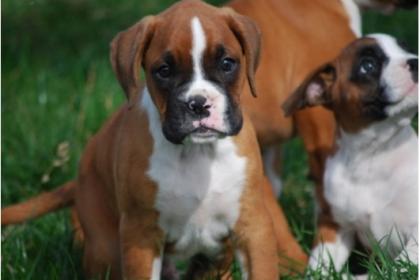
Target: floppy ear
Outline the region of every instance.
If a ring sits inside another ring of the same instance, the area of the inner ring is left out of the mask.
[[[258,27],[254,21],[247,17],[239,14],[229,8],[225,8],[227,15],[228,24],[230,28],[239,42],[246,59],[246,73],[251,92],[251,93],[255,98],[257,96],[254,76],[258,65],[260,53],[261,37],[261,33]]]
[[[307,77],[304,81],[285,101],[282,106],[285,116],[289,116],[296,111],[304,108],[309,107],[320,105],[328,105],[330,102],[330,97],[328,93],[336,78],[336,72],[335,67],[329,63],[319,68]]]
[[[139,72],[142,62],[143,56],[146,51],[152,37],[155,24],[154,16],[148,16],[143,19],[128,29],[117,34],[111,43],[111,47],[110,58],[114,72],[118,80],[124,91],[130,105],[134,102],[134,96],[140,91],[139,76]]]

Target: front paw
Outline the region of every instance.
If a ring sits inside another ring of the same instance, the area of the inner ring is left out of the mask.
[[[311,253],[308,264],[309,271],[316,272],[322,276],[324,276],[328,275],[332,267],[333,269],[333,264],[332,257],[329,250],[328,249],[329,246],[324,246],[328,244],[321,243],[314,248]]]

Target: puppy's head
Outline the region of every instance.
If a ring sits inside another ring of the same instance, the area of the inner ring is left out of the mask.
[[[354,0],[356,4],[357,4],[361,7],[367,9],[373,9],[381,11],[385,13],[390,13],[394,11],[396,8],[410,9],[418,6],[418,1],[416,0]]]
[[[340,55],[333,61],[324,65],[309,76],[300,86],[286,101],[283,106],[286,115],[290,115],[297,110],[316,105],[323,105],[333,111],[341,127],[346,131],[355,132],[374,122],[386,120],[398,120],[410,118],[417,112],[418,96],[418,57],[402,49],[397,43],[395,39],[387,35],[375,34],[355,41],[342,51]]]
[[[127,30],[119,33],[111,44],[111,63],[132,107],[140,90],[139,81],[139,70],[143,66],[148,90],[160,115],[163,133],[168,140],[178,145],[188,139],[195,143],[206,143],[214,141],[220,137],[238,134],[242,126],[242,116],[240,108],[240,95],[247,80],[251,93],[255,96],[254,73],[258,62],[260,35],[256,26],[250,19],[240,15],[227,8],[216,8],[199,1],[181,1],[159,15],[145,18]]]

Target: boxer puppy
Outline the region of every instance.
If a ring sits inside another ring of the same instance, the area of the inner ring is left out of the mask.
[[[257,71],[255,79],[257,90],[263,94],[255,101],[246,94],[243,99],[243,106],[249,114],[256,131],[259,142],[262,148],[265,172],[270,179],[276,195],[280,195],[282,188],[282,182],[279,175],[281,167],[281,143],[290,138],[297,133],[303,140],[303,144],[308,155],[310,178],[316,183],[316,191],[318,200],[322,200],[322,176],[326,158],[332,147],[335,131],[335,125],[333,115],[328,111],[320,107],[315,107],[299,111],[291,117],[287,118],[282,113],[281,106],[307,75],[324,63],[333,59],[344,47],[362,34],[362,27],[360,11],[370,9],[390,13],[398,8],[411,8],[417,6],[418,1],[412,0],[262,0],[255,1],[234,0],[227,4],[238,12],[251,18],[258,24],[262,33],[262,48],[260,65]],[[319,227],[328,231],[327,225],[323,224],[323,220],[328,219],[324,210],[321,214]]]
[[[257,279],[277,279],[279,274],[278,263],[278,248],[294,248],[305,257],[288,229],[283,215],[270,191],[270,185],[264,178],[258,143],[251,123],[240,107],[240,99],[244,92],[256,96],[254,73],[258,63],[260,39],[259,31],[253,21],[227,8],[216,8],[198,1],[182,1],[158,15],[145,18],[130,28],[118,34],[111,44],[111,60],[114,71],[128,99],[128,104],[122,107],[89,142],[81,160],[78,179],[55,191],[2,211],[2,222],[15,222],[30,215],[32,209],[35,216],[64,205],[75,202],[74,221],[78,228],[77,235],[84,243],[83,263],[88,276],[105,276],[109,270],[112,278],[136,279],[160,279],[163,255],[171,254],[184,258],[198,257],[211,260],[219,268],[226,268],[235,254],[240,264],[244,278]],[[206,278],[206,272],[191,267],[186,278]],[[139,81],[139,73],[141,66],[145,72],[146,86],[142,87]]]
[[[404,50],[398,45],[395,39],[387,35],[375,34],[355,41],[342,51],[336,59],[320,68],[310,75],[297,90],[284,104],[286,115],[310,106],[321,105],[333,112],[339,128],[337,134],[335,151],[328,157],[324,177],[324,188],[325,206],[330,209],[332,216],[330,234],[323,237],[312,251],[309,266],[315,270],[321,266],[325,274],[332,263],[338,272],[347,260],[357,237],[369,249],[372,244],[372,238],[380,244],[382,248],[398,259],[407,259],[417,264],[418,240],[418,161],[417,157],[418,145],[417,136],[411,125],[411,119],[417,113],[418,99],[418,57]]]
[[[279,176],[281,168],[281,144],[297,134],[301,137],[308,158],[309,170],[309,178],[315,183],[315,195],[319,207],[317,223],[317,234],[314,240],[326,239],[335,231],[330,211],[325,202],[323,184],[323,175],[327,158],[333,149],[336,124],[332,112],[321,106],[315,106],[296,111],[289,117],[285,117],[280,107],[309,74],[322,65],[336,57],[344,47],[361,35],[361,10],[371,9],[389,13],[399,8],[409,8],[417,6],[418,1],[412,0],[290,0],[260,0],[256,1],[234,0],[227,4],[240,13],[253,19],[260,27],[262,34],[262,47],[260,63],[255,78],[256,89],[261,93],[256,101],[248,95],[244,95],[242,105],[249,115],[256,131],[259,143],[262,149],[265,172],[272,184],[276,196],[280,195],[282,188],[282,182]]]

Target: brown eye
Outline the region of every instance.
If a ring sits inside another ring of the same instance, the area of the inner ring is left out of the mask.
[[[234,71],[235,70],[237,65],[235,60],[231,58],[223,58],[221,62],[221,66],[220,66],[222,71],[226,73],[230,73]]]
[[[163,64],[157,69],[156,74],[159,78],[164,79],[170,78],[171,72],[169,65],[165,64]]]

